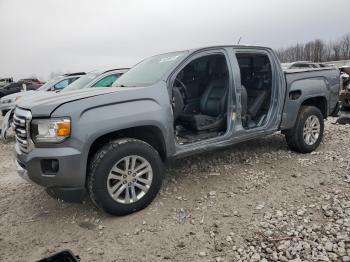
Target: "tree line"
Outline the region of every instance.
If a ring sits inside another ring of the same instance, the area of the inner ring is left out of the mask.
[[[317,39],[313,41],[310,41],[304,44],[299,43],[295,45],[286,48],[282,48],[275,50],[281,62],[306,61],[321,62],[343,60],[350,60],[350,33],[348,33],[335,40],[327,43],[320,39]]]

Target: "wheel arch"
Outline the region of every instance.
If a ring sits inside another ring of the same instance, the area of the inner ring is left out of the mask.
[[[286,131],[294,127],[296,123],[297,117],[300,111],[303,106],[314,106],[318,108],[321,112],[322,114],[324,119],[326,119],[328,115],[328,101],[325,95],[323,94],[314,94],[316,95],[302,97],[293,100],[288,98],[284,107],[281,121],[280,130],[285,131]]]
[[[326,97],[322,96],[316,96],[318,97],[313,97],[305,99],[302,103],[300,108],[303,106],[314,106],[318,108],[321,112],[324,118],[327,118],[328,114],[328,103]]]
[[[131,138],[138,139],[147,143],[157,150],[164,163],[167,159],[167,153],[165,140],[162,131],[158,127],[150,125],[145,125],[143,126],[138,126],[114,131],[103,134],[96,138],[91,144],[89,148],[88,157],[88,164],[92,156],[98,151],[99,147],[100,148],[107,143],[113,140],[123,138]]]

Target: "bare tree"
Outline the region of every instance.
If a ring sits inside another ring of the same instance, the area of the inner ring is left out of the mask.
[[[326,44],[323,40],[319,39],[313,40],[315,41],[310,41],[304,44],[300,43],[289,47],[276,50],[276,52],[281,62],[286,62],[299,61],[301,60],[319,62],[329,61],[336,60],[345,60],[350,59],[350,33],[348,33],[337,39],[339,40],[332,41]]]
[[[333,53],[333,59],[330,60],[340,60],[341,58],[341,45],[340,41],[338,41],[334,43],[332,47]]]
[[[341,40],[341,54],[344,59],[349,58],[350,56],[350,33],[349,33],[345,35],[344,35]]]

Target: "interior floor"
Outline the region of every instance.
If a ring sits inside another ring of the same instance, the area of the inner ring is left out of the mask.
[[[196,142],[213,138],[220,136],[224,134],[224,132],[213,131],[201,132],[197,132],[192,130],[186,129],[181,129],[181,126],[177,126],[178,129],[176,131],[176,139],[178,144],[186,144]]]

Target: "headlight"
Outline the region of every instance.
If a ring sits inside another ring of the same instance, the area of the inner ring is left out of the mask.
[[[31,130],[32,138],[34,142],[51,142],[56,143],[61,142],[70,136],[71,132],[71,123],[70,119],[66,118],[62,118],[60,119],[49,119],[33,120],[31,126]]]

